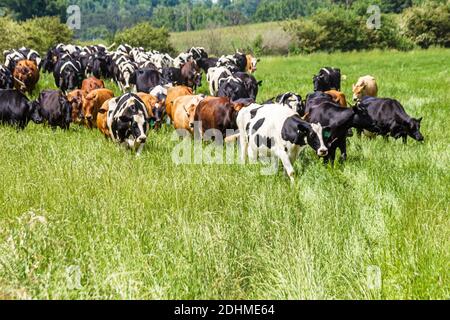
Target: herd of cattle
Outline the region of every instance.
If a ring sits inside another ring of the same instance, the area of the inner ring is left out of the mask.
[[[378,87],[374,78],[370,76],[361,77],[353,87],[354,106],[349,106],[345,96],[341,91],[341,74],[339,69],[326,67],[313,77],[314,92],[307,95],[305,101],[297,93],[287,92],[261,104],[255,102],[262,82],[255,79],[254,74],[259,60],[251,55],[238,53],[218,58],[209,58],[204,48],[194,47],[174,58],[167,54],[121,45],[114,51],[102,45],[83,47],[59,44],[48,51],[44,59],[34,50],[26,48],[4,51],[5,61],[0,67],[0,122],[24,128],[31,119],[36,123],[46,122],[53,128],[60,127],[67,130],[72,123],[99,129],[105,136],[140,153],[145,144],[149,130],[157,130],[166,120],[171,122],[176,129],[185,129],[202,137],[207,130],[214,129],[222,134],[227,142],[239,139],[242,160],[250,159],[256,160],[260,154],[276,156],[281,160],[288,176],[293,179],[293,163],[298,158],[301,148],[308,145],[326,162],[335,160],[336,149],[340,149],[342,161],[347,157],[346,142],[352,128],[356,128],[360,134],[363,130],[386,137],[401,138],[406,143],[408,135],[418,141],[424,140],[420,130],[421,119],[410,118],[397,100],[386,98],[377,98]],[[43,90],[35,101],[30,101],[25,94],[32,93],[39,80],[41,70],[53,74],[58,90]],[[113,91],[106,89],[102,79],[109,79],[116,82],[123,94],[115,98]],[[209,84],[210,96],[195,93],[202,80],[203,71]],[[230,130],[236,130],[236,134],[229,135]]]

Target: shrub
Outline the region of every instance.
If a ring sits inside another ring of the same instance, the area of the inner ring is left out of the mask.
[[[22,23],[16,22],[8,18],[0,18],[0,48],[1,52],[10,49],[16,49],[25,46],[33,49],[43,54],[52,46],[57,43],[62,42],[66,43],[72,41],[72,31],[64,24],[60,23],[58,18],[52,17],[42,17],[38,18],[30,19]]]
[[[438,4],[429,2],[424,5],[407,9],[402,16],[402,31],[404,35],[410,39],[416,44],[423,48],[427,48],[433,45],[448,47],[450,46],[450,4]]]
[[[284,30],[292,36],[293,40],[290,47],[290,53],[310,53],[316,51],[325,49],[325,41],[328,37],[328,33],[325,28],[317,24],[311,20],[305,19],[299,19],[301,20],[293,21],[289,22],[284,25]]]
[[[148,22],[144,22],[138,24],[131,28],[118,32],[115,36],[114,41],[117,43],[126,43],[132,46],[137,47],[142,47],[148,50],[157,50],[166,53],[172,54],[174,50],[170,42],[170,35],[168,31],[164,28],[153,28]]]

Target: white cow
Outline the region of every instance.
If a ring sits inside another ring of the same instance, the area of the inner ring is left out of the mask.
[[[328,150],[324,143],[322,133],[322,126],[319,124],[311,124],[302,120],[298,114],[287,106],[276,104],[259,105],[253,104],[239,112],[237,119],[241,149],[241,160],[245,161],[247,155],[251,161],[256,161],[260,155],[267,156],[274,156],[280,159],[289,178],[294,182],[294,171],[293,164],[298,157],[301,150],[308,144],[315,150],[318,156],[323,157],[327,155]]]

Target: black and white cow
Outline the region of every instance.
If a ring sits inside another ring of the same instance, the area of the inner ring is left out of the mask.
[[[319,73],[313,77],[314,91],[321,91],[323,92],[331,90],[335,90],[340,91],[341,87],[341,71],[337,68],[326,67],[321,69],[320,69]]]
[[[219,89],[217,95],[219,97],[228,97],[232,101],[240,99],[250,98],[249,92],[248,92],[244,82],[240,79],[233,76],[220,80]]]
[[[130,80],[130,84],[136,85],[137,92],[141,92],[148,93],[155,87],[159,85],[164,84],[164,81],[161,75],[157,70],[149,69],[139,69],[135,71]]]
[[[328,151],[323,141],[323,133],[321,124],[311,124],[302,120],[297,113],[288,107],[274,104],[264,105],[253,104],[248,107],[241,110],[237,117],[237,123],[239,130],[239,137],[241,149],[241,160],[245,161],[246,157],[253,161],[257,160],[259,156],[265,157],[274,156],[281,160],[287,174],[292,182],[294,179],[294,171],[293,164],[297,159],[302,148],[308,145],[314,149],[318,156],[323,157],[327,155]]]
[[[123,62],[119,63],[117,69],[117,73],[115,77],[118,85],[122,92],[131,91],[135,90],[135,86],[132,82],[132,78],[135,73],[137,69],[137,65],[133,62],[130,60],[124,60]]]
[[[312,123],[320,123],[323,127],[328,129],[328,134],[324,136],[327,147],[329,151],[328,156],[324,159],[326,164],[330,160],[333,164],[335,159],[336,149],[339,148],[341,152],[341,160],[344,161],[347,159],[347,153],[346,144],[348,133],[351,128],[371,130],[371,131],[378,130],[375,123],[368,113],[366,108],[357,106],[352,108],[342,108],[340,105],[333,102],[322,102],[317,105],[311,107],[305,116],[305,120]]]
[[[147,133],[149,129],[149,123],[151,120],[144,103],[136,94],[131,93],[127,93],[121,96],[112,99],[108,101],[107,120],[107,126],[111,139],[116,142],[124,145],[128,148],[136,151],[137,155],[140,155],[147,139]],[[98,112],[103,112],[102,110]]]
[[[0,63],[0,89],[11,89],[14,87],[14,83],[13,76],[10,70],[2,65]]]
[[[376,130],[367,129],[367,130],[384,136],[386,139],[390,136],[395,139],[402,138],[404,143],[407,143],[407,137],[409,136],[415,140],[420,142],[424,140],[424,138],[420,130],[422,118],[416,119],[409,116],[402,105],[397,100],[388,98],[363,97],[358,104],[358,106],[365,108],[370,116],[376,124]]]
[[[208,54],[204,48],[202,47],[193,47],[188,50],[188,54],[190,54],[194,60],[198,63],[199,60],[202,59],[208,58]]]
[[[249,98],[255,100],[258,94],[259,88],[262,84],[262,81],[257,81],[254,76],[245,72],[238,72],[233,75],[236,78],[240,79],[244,84],[244,86],[248,94],[248,97],[240,97],[243,98]]]
[[[207,75],[207,80],[209,84],[209,88],[211,96],[217,96],[219,89],[220,83],[222,80],[232,76],[232,74],[230,70],[229,70],[225,67],[215,67],[209,69]]]
[[[35,62],[37,67],[40,69],[41,65],[41,60],[42,60],[38,52],[32,49],[31,49],[23,47],[17,50],[13,49],[14,50],[8,50],[4,51],[5,61],[4,65],[12,72],[13,72],[17,62],[21,60],[30,60]]]
[[[54,129],[58,126],[62,129],[69,129],[70,124],[72,120],[72,107],[67,98],[60,90],[43,90],[40,94],[38,99],[34,103],[40,114],[45,121]]]
[[[180,53],[173,61],[173,66],[181,69],[187,62],[191,61],[195,61],[192,54],[188,52],[182,52],[184,53]]]
[[[64,54],[60,58],[55,65],[53,72],[54,77],[56,86],[61,89],[64,93],[81,87],[82,82],[84,78],[84,73],[82,69],[81,63],[73,58],[68,54]]]
[[[38,124],[42,122],[42,118],[40,114],[38,109],[34,103],[28,100],[26,96],[19,91],[10,89],[0,90],[0,123],[16,126],[19,129],[24,129],[27,125],[30,120]]]
[[[267,101],[263,104],[271,104],[276,103],[290,108],[302,116],[304,115],[305,104],[300,95],[292,92],[285,92],[287,93],[279,94],[278,96]]]

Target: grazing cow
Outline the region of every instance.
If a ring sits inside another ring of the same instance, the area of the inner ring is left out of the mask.
[[[179,68],[171,67],[166,67],[162,69],[162,77],[165,81],[174,85],[181,84],[181,71]]]
[[[310,124],[302,120],[297,113],[288,107],[280,105],[268,104],[270,105],[258,105],[254,104],[239,112],[237,119],[241,149],[241,160],[244,162],[247,156],[254,161],[261,155],[270,156],[274,156],[280,159],[289,178],[294,182],[294,171],[293,164],[297,159],[302,148],[308,144],[315,150],[318,156],[323,157],[327,155],[328,151],[323,141],[323,133],[322,126],[318,123],[314,123]]]
[[[14,80],[14,87],[18,90],[22,92],[27,92],[31,94],[39,80],[40,77],[39,70],[35,62],[31,60],[21,60],[16,63],[13,74]]]
[[[368,76],[360,77],[356,84],[354,84],[352,89],[353,91],[353,101],[356,101],[360,99],[365,96],[377,97],[378,91],[378,87],[375,78],[369,75],[366,75]]]
[[[39,111],[42,117],[54,131],[58,125],[60,128],[65,130],[69,129],[72,118],[72,110],[71,105],[68,100],[66,96],[59,90],[45,90],[40,93],[39,97],[35,103],[39,109]]]
[[[360,106],[366,108],[368,113],[375,123],[376,125],[376,130],[366,129],[369,131],[382,135],[387,139],[389,135],[395,139],[402,138],[404,143],[407,144],[407,137],[409,136],[415,140],[420,142],[424,140],[424,138],[420,131],[420,127],[422,118],[416,119],[409,116],[401,104],[397,100],[386,98],[363,97],[358,104]]]
[[[329,128],[329,132],[324,136],[328,149],[328,155],[325,159],[325,164],[330,160],[333,164],[335,159],[336,149],[339,148],[341,152],[341,160],[345,161],[347,157],[346,140],[350,128],[377,130],[376,125],[365,108],[359,106],[351,108],[343,108],[339,105],[333,102],[323,102],[311,108],[305,118],[308,122],[319,123],[325,128]]]
[[[2,65],[0,63],[0,89],[11,89],[14,87],[14,83],[13,76],[10,70]]]
[[[200,123],[201,132],[196,135],[201,137],[208,129],[215,129],[221,132],[223,137],[225,138],[228,129],[237,130],[237,124],[236,120],[239,112],[245,107],[252,103],[254,101],[242,99],[242,100],[233,102],[228,97],[209,97],[200,102],[195,111],[194,120]],[[193,123],[192,118],[190,123]]]
[[[65,55],[59,59],[55,65],[53,73],[55,81],[56,86],[62,90],[63,92],[67,92],[69,90],[75,90],[81,86],[84,75],[79,61],[77,61],[68,55]]]
[[[82,90],[78,89],[73,91],[72,91],[67,94],[67,99],[70,104],[71,104],[72,112],[72,122],[78,124],[84,123],[83,122],[84,118],[83,109],[83,102],[86,95],[86,92]]]
[[[327,67],[320,69],[319,74],[314,76],[313,79],[314,87],[314,91],[321,91],[323,92],[331,90],[336,90],[340,91],[341,87],[341,73],[340,69]]]
[[[114,97],[114,93],[110,90],[106,89],[96,89],[87,94],[84,99],[83,106],[83,113],[85,117],[86,126],[90,128],[96,127],[97,121],[97,117],[99,109],[101,108],[104,102]]]
[[[99,113],[107,115],[107,121],[106,122],[107,128],[106,132],[113,141],[125,145],[126,147],[135,151],[137,155],[140,155],[147,139],[147,133],[149,129],[149,123],[151,120],[144,102],[135,94],[131,93],[127,93],[119,97],[113,98],[107,101],[107,107],[103,106],[99,111]]]
[[[325,93],[331,96],[334,102],[338,104],[343,107],[347,107],[347,103],[345,94],[339,91],[335,90],[328,90],[330,91],[326,91]]]
[[[155,87],[164,83],[161,75],[158,71],[146,68],[144,69],[139,69],[134,72],[130,80],[130,84],[136,85],[137,92],[141,92],[148,93]]]
[[[204,95],[190,95],[186,96],[181,96],[174,100],[173,105],[173,124],[175,129],[184,129],[188,130],[192,132],[192,129],[190,125],[190,121],[191,117],[195,114],[195,110],[199,104],[205,97]]]
[[[154,121],[150,123],[150,126],[154,128],[154,129],[158,129],[161,127],[162,121],[165,115],[165,109],[163,103],[163,101],[159,100],[159,98],[150,94],[140,92],[136,94],[141,98],[141,99],[144,103],[150,116],[154,118]]]
[[[105,88],[104,82],[101,80],[93,76],[93,77],[88,78],[83,80],[82,83],[81,90],[86,91],[84,92],[89,93],[94,90],[99,89]]]
[[[167,90],[166,107],[166,113],[172,122],[174,118],[173,113],[174,111],[173,104],[176,98],[181,97],[179,96],[193,95],[193,89],[185,86],[177,86],[175,87],[170,88]]]
[[[223,67],[213,67],[208,70],[207,76],[207,80],[209,84],[209,88],[211,96],[217,96],[219,89],[220,84],[222,80],[232,76],[232,74],[227,68]]]
[[[42,122],[42,117],[40,114],[36,104],[28,100],[26,96],[22,93],[16,90],[10,89],[6,89],[4,90],[0,90],[0,123],[15,126],[19,129],[24,129],[27,125],[30,120],[38,124]]]
[[[286,106],[290,108],[299,114],[303,115],[304,113],[305,106],[301,96],[295,93],[291,92],[287,92],[277,96],[276,98],[273,98],[265,102],[264,104],[273,104],[275,103],[281,105]]]
[[[181,83],[186,86],[193,88],[195,90],[199,87],[201,86],[202,75],[200,69],[195,61],[189,61],[183,65],[181,69]]]

